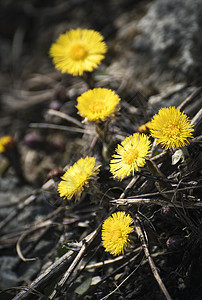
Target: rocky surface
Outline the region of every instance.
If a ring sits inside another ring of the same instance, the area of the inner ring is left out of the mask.
[[[202,74],[202,61],[201,52],[202,44],[201,40],[202,30],[201,14],[202,6],[202,1],[182,0],[173,1],[165,0],[156,0],[145,4],[146,5],[140,8],[144,11],[135,16],[135,11],[132,11],[127,17],[125,16],[117,20],[117,43],[116,48],[119,52],[120,65],[125,67],[129,74],[128,79],[130,82],[131,88],[135,88],[150,93],[162,91],[171,84],[180,83],[197,84],[201,82]]]

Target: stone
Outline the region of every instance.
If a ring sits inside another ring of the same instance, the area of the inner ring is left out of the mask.
[[[147,7],[144,14],[136,18],[131,21],[127,20],[123,26],[119,28],[118,38],[123,47],[120,47],[120,57],[121,57],[121,50],[125,52],[124,58],[120,59],[120,65],[128,65],[128,70],[131,80],[131,86],[149,95],[161,92],[170,85],[181,83],[196,85],[200,83],[202,72],[202,61],[201,56],[202,42],[201,38],[202,34],[202,24],[200,16],[202,9],[202,0],[177,0],[173,1],[167,0],[156,0],[149,3]],[[126,52],[124,48],[124,41],[125,42]]]

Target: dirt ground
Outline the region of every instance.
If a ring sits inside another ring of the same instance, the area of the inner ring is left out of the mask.
[[[0,6],[0,136],[11,135],[15,141],[18,153],[10,159],[1,153],[0,158],[0,299],[153,299],[200,300],[202,296],[202,235],[201,168],[202,160],[201,147],[201,102],[202,95],[201,80],[201,57],[196,56],[200,42],[195,31],[188,39],[183,33],[183,22],[179,21],[179,38],[172,32],[169,45],[167,38],[152,44],[152,35],[146,33],[148,29],[147,21],[151,19],[156,6],[163,7],[162,1],[105,0],[101,1],[86,0],[48,1],[2,0]],[[187,148],[188,157],[185,162],[181,158],[173,164],[174,152],[156,148],[154,161],[159,167],[161,174],[152,175],[145,169],[140,173],[120,181],[114,180],[109,170],[109,162],[103,154],[103,145],[92,124],[83,124],[75,106],[77,97],[89,88],[86,80],[56,71],[48,53],[50,46],[62,32],[78,27],[94,29],[103,34],[108,50],[105,58],[97,70],[93,72],[96,87],[103,87],[115,90],[122,100],[119,113],[109,125],[109,131],[116,144],[121,142],[124,138],[138,131],[138,127],[150,120],[160,107],[175,105],[187,114],[194,126],[194,136]],[[57,186],[64,169],[86,155],[95,157],[101,166],[97,184],[83,193],[79,202],[63,200],[57,192]],[[125,211],[133,216],[141,230],[142,237],[134,230],[130,246],[123,255],[115,257],[104,251],[101,241],[100,223],[116,209]],[[185,52],[194,56],[176,65],[182,57],[183,50],[193,37],[193,45]],[[165,19],[161,16],[153,28],[157,38],[162,34],[158,26]],[[172,191],[171,195],[158,190],[159,182]],[[172,43],[172,33],[175,46],[177,40],[183,40],[178,50]],[[170,31],[166,22],[164,35]],[[173,15],[169,13],[171,20],[176,11],[173,6]],[[144,242],[150,256],[145,254]],[[186,5],[182,10],[186,16]],[[200,21],[198,31],[202,30]],[[184,23],[189,24],[189,17]]]

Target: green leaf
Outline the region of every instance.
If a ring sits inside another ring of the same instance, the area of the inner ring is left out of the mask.
[[[75,293],[79,294],[77,295],[82,295],[87,291],[90,286],[92,281],[92,277],[87,278],[80,286],[79,286],[75,289]]]

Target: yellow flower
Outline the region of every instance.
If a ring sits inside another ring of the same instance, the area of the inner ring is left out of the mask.
[[[79,111],[80,115],[85,118],[89,121],[93,121],[97,122],[106,120],[107,117],[113,116],[118,109],[118,107],[117,106],[120,100],[119,96],[113,91],[109,89],[103,88],[96,88],[86,91],[80,96],[77,99],[78,104],[76,106]]]
[[[148,134],[150,132],[151,126],[151,121],[148,122],[138,127],[138,132]]]
[[[95,158],[93,157],[88,157],[88,155],[85,159],[82,158],[75,163],[74,164],[74,165],[69,168],[61,178],[62,180],[58,185],[58,191],[61,197],[68,198],[66,199],[71,199],[75,193],[76,199],[80,199],[79,198],[81,194],[84,189],[84,186],[88,185],[89,180],[97,175],[99,167],[95,167]]]
[[[4,137],[0,138],[0,153],[2,153],[6,151],[6,150],[10,148],[14,145],[14,141],[13,137],[9,136],[2,136]]]
[[[51,47],[49,53],[52,58],[55,65],[56,69],[61,71],[63,73],[69,73],[75,76],[82,75],[86,71],[92,72],[103,59],[107,49],[106,43],[103,40],[103,36],[99,32],[92,30],[77,28],[79,29],[72,29],[65,33],[60,35],[56,41]]]
[[[151,127],[152,127],[151,131],[151,135],[157,139],[157,143],[159,143],[168,150],[172,147],[181,147],[189,143],[188,138],[193,138],[192,133],[194,130],[188,120],[188,117],[183,113],[181,113],[179,109],[174,107],[167,108],[161,108],[158,113],[153,117]]]
[[[138,171],[139,167],[143,167],[145,164],[145,160],[149,153],[150,152],[151,144],[149,140],[148,136],[144,135],[145,134],[134,133],[134,134],[128,137],[119,145],[118,146],[116,150],[116,154],[113,155],[114,160],[113,158],[110,162],[110,170],[114,177],[118,177],[121,181],[125,176],[127,176],[132,172],[133,176],[134,175],[134,171]]]
[[[124,248],[128,246],[130,241],[129,236],[129,234],[133,229],[129,226],[132,222],[133,221],[130,215],[126,215],[125,212],[120,211],[116,213],[115,213],[104,221],[102,228],[102,242],[105,249],[105,251],[109,252],[109,253],[114,255],[118,255],[124,252]]]

